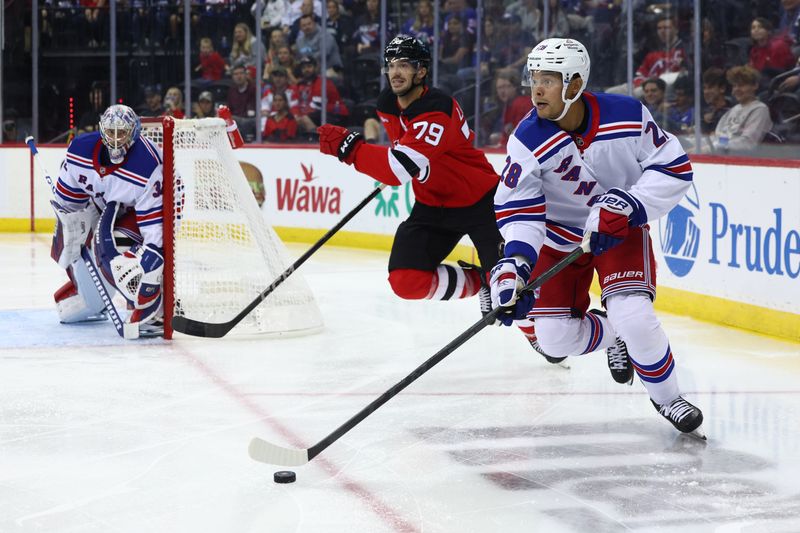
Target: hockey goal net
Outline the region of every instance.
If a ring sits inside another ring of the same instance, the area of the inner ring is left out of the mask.
[[[225,121],[218,118],[183,120],[166,118],[142,119],[142,134],[163,149],[164,233],[165,270],[164,275],[165,338],[172,338],[171,318],[176,315],[211,323],[228,322],[241,311],[292,264],[285,246],[265,219],[227,137]],[[322,327],[322,318],[310,289],[300,273],[294,273],[232,331],[242,333],[310,333]]]

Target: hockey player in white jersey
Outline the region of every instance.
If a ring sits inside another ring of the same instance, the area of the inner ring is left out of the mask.
[[[640,101],[624,96],[586,92],[591,62],[583,44],[571,39],[548,39],[535,46],[526,59],[534,109],[519,124],[507,144],[507,158],[495,199],[496,219],[506,243],[504,257],[493,269],[491,283],[493,305],[507,307],[517,315],[530,311],[542,349],[552,356],[575,356],[606,348],[612,377],[620,383],[632,382],[635,370],[647,390],[657,411],[682,432],[701,435],[702,412],[681,396],[669,342],[655,314],[653,304],[656,293],[656,271],[647,222],[659,219],[677,204],[690,186],[693,169],[677,138],[663,131]],[[529,300],[517,299],[517,291],[532,278],[548,269],[581,242],[584,233],[589,231],[592,254],[586,254],[542,286],[531,309]],[[598,273],[605,311],[589,310],[589,292],[594,270]]]
[[[54,294],[61,323],[73,323],[106,319],[106,311],[103,302],[80,255],[81,246],[91,247],[96,264],[104,277],[106,287],[118,290],[124,297],[130,312],[126,322],[138,325],[141,336],[151,336],[163,333],[161,287],[164,262],[162,247],[162,154],[156,145],[140,135],[141,120],[129,106],[112,104],[102,115],[98,131],[76,137],[68,146],[66,157],[61,166],[56,187],[56,201],[52,202],[57,214],[57,223],[51,254],[54,260],[67,271],[69,281]]]

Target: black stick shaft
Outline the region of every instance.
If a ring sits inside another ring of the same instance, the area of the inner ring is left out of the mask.
[[[364,207],[373,199],[387,186],[382,184],[376,188],[302,255],[237,315],[230,321],[223,323],[208,323],[189,319],[185,317],[178,316],[172,317],[172,325],[174,330],[183,333],[194,336],[219,338],[225,335],[251,312],[270,294],[279,286],[298,268],[305,262]]]
[[[372,413],[411,384],[488,325],[493,322],[503,309],[498,307],[471,326],[439,351],[419,366],[412,372],[369,404],[330,434],[308,449],[308,459],[310,460],[320,453],[366,418]],[[583,247],[578,247],[534,280],[527,284],[520,292],[531,292],[550,279],[585,253]]]

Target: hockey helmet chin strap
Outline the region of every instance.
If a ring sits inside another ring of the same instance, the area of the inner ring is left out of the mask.
[[[565,105],[563,110],[559,116],[552,121],[557,122],[561,120],[565,117],[571,106],[574,103],[579,99],[583,91],[583,87],[573,98],[569,99],[566,97],[570,82],[565,82],[562,89],[561,97],[562,101]]]

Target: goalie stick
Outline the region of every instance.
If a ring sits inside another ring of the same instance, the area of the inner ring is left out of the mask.
[[[122,320],[107,291],[94,262],[85,246],[81,245],[80,249],[81,259],[84,263],[109,315],[116,330],[121,337],[127,339],[134,339],[138,338],[139,334],[138,326],[127,323]],[[39,153],[34,140],[32,136],[27,136],[24,141],[28,146],[32,156],[51,189],[54,198],[57,198],[55,186],[51,177],[40,158]]]
[[[195,320],[182,316],[174,316],[171,321],[173,330],[192,336],[210,338],[219,338],[224,336],[240,322],[270,294],[279,286],[313,254],[320,248],[351,219],[386,187],[385,183],[380,185],[365,198],[301,256],[238,314],[228,322],[220,323],[212,323]]]
[[[254,461],[281,466],[300,466],[306,464],[392,398],[428,371],[463,344],[495,320],[502,310],[499,306],[483,317],[410,373],[331,433],[314,445],[306,449],[296,449],[279,446],[257,437],[252,439],[247,452]],[[532,292],[580,257],[589,251],[589,233],[587,233],[579,246],[541,275],[526,285],[520,292]]]

